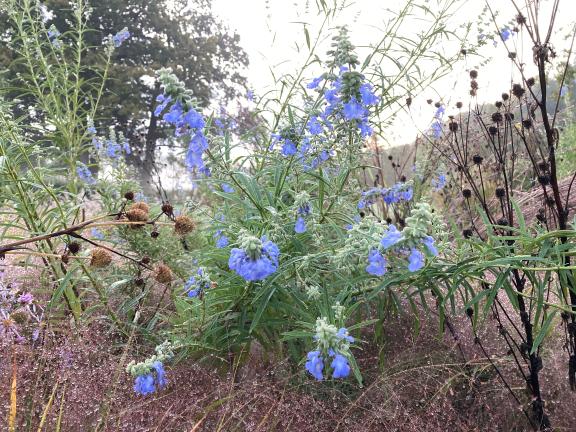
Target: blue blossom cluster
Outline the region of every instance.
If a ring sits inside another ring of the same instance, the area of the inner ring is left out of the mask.
[[[441,104],[436,110],[434,115],[434,119],[431,125],[430,129],[431,133],[434,138],[438,139],[442,136],[443,125],[442,120],[445,113],[445,107]]]
[[[432,188],[436,191],[438,191],[442,190],[445,186],[447,182],[447,178],[445,174],[441,173],[442,174],[439,174],[437,178],[433,178],[431,182],[431,184]]]
[[[93,177],[92,173],[88,167],[85,164],[78,162],[76,169],[76,173],[79,179],[83,182],[90,185],[96,183],[96,179]]]
[[[340,66],[338,75],[330,74],[324,74],[314,79],[307,85],[307,89],[318,89],[322,84],[323,109],[320,113],[310,118],[307,125],[308,131],[313,135],[317,135],[323,132],[325,128],[329,130],[333,130],[333,122],[344,121],[357,127],[362,137],[372,136],[373,131],[369,123],[370,108],[377,105],[380,100],[370,83],[366,82],[363,75],[344,66]]]
[[[310,215],[311,211],[310,204],[306,202],[298,206],[297,211],[297,219],[294,227],[294,231],[299,234],[307,231],[306,223],[306,217]]]
[[[242,248],[232,248],[229,260],[229,268],[233,270],[247,281],[256,281],[265,279],[277,270],[280,252],[278,246],[270,240],[267,240],[265,236],[260,239],[252,236],[246,236],[241,242]]]
[[[358,204],[358,209],[362,209],[375,203],[377,199],[382,198],[386,204],[390,205],[398,203],[402,201],[411,201],[413,197],[413,187],[406,183],[397,183],[389,188],[383,188],[375,187],[361,193],[363,194]]]
[[[196,273],[196,275],[192,275],[186,282],[184,286],[184,291],[187,292],[188,297],[201,297],[204,292],[211,286],[211,282],[210,277],[207,273],[203,268],[199,268]]]
[[[351,369],[347,355],[349,355],[349,344],[354,342],[354,338],[350,336],[347,329],[343,327],[337,330],[334,325],[327,323],[326,319],[317,319],[315,340],[317,341],[318,348],[307,353],[307,360],[305,364],[306,371],[312,375],[316,380],[320,381],[324,379],[324,371],[326,363],[330,361],[330,367],[332,370],[332,379],[346,378],[349,374]]]
[[[127,28],[125,27],[120,31],[113,36],[112,39],[113,43],[116,48],[120,47],[131,35]]]
[[[159,361],[155,361],[152,365],[153,371],[145,374],[139,375],[135,378],[134,391],[141,395],[147,395],[153,393],[157,388],[162,389],[167,385],[163,363]]]
[[[92,136],[92,143],[97,153],[112,160],[114,162],[118,161],[123,154],[127,155],[131,154],[131,148],[127,138],[120,132],[117,136],[112,126],[109,130],[109,134],[107,138],[103,137],[98,137],[93,123],[89,118],[87,130]]]
[[[204,154],[208,148],[208,142],[206,136],[204,135],[205,121],[202,115],[193,108],[190,103],[184,101],[181,95],[174,98],[170,95],[166,93],[167,86],[165,86],[165,93],[158,96],[156,101],[159,103],[154,112],[154,116],[160,116],[170,104],[169,110],[163,114],[163,120],[175,127],[175,137],[189,136],[190,138],[185,160],[187,166],[190,171],[196,170],[204,175],[209,176],[210,172],[209,168],[205,165]]]

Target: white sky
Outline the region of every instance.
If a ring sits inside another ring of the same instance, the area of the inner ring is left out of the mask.
[[[278,75],[300,70],[307,54],[302,22],[306,22],[312,39],[319,29],[323,16],[318,16],[314,0],[213,0],[213,10],[229,27],[240,35],[240,44],[249,55],[250,65],[246,73],[251,86],[259,96],[275,86],[270,67]],[[465,101],[469,88],[468,70],[478,68],[480,75],[478,81],[480,85],[479,99],[493,102],[508,88],[512,65],[501,42],[494,48],[491,43],[483,49],[482,55],[494,57],[488,65],[480,66],[484,58],[474,57],[456,65],[453,72],[435,85],[436,92],[431,90],[415,97],[411,110],[414,120],[405,115],[400,116],[394,131],[401,131],[393,139],[397,145],[413,141],[418,132],[417,128],[426,129],[435,109],[426,104],[426,99],[438,100],[438,94],[445,95],[451,94],[458,95]],[[332,29],[338,25],[347,24],[354,44],[360,47],[375,43],[381,36],[382,23],[391,15],[387,9],[399,10],[405,0],[349,0],[349,5],[329,24]],[[454,28],[479,16],[485,4],[483,0],[462,0],[462,6],[453,21]],[[564,36],[574,19],[574,0],[560,1],[560,9],[555,29]],[[509,0],[489,0],[491,7],[499,11],[502,28],[517,14]],[[517,45],[513,50],[521,54],[523,45],[527,67],[531,67],[530,53],[531,47],[517,37],[507,43]],[[411,28],[401,28],[399,34],[410,36],[419,30],[412,20]],[[569,43],[561,36],[552,40],[557,48],[564,48]],[[448,115],[457,98],[450,100],[445,99]],[[326,31],[327,42],[335,31]],[[322,55],[327,51],[326,46],[317,51]],[[551,1],[544,1],[544,8],[549,7]],[[429,0],[430,7],[439,0]],[[299,52],[296,47],[297,43],[301,47]],[[308,78],[316,76],[311,72]]]

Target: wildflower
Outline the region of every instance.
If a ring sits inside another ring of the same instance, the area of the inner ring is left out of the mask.
[[[32,304],[32,303],[34,299],[33,295],[30,293],[25,293],[21,295],[20,295],[18,299],[18,302],[24,304],[28,304],[26,305]]]
[[[199,268],[196,273],[196,275],[191,276],[186,282],[184,286],[184,290],[188,292],[188,297],[196,297],[200,296],[203,292],[211,286],[211,282],[210,277],[203,268]]]
[[[252,90],[247,90],[246,95],[247,100],[251,102],[255,101],[254,100],[254,91]]]
[[[316,89],[319,85],[324,79],[323,75],[313,79],[307,86],[308,89]]]
[[[104,234],[100,230],[96,228],[92,228],[90,232],[91,237],[101,240],[104,239]]]
[[[502,29],[500,33],[500,35],[502,39],[504,42],[508,40],[513,34],[513,32],[507,27],[503,29]]]
[[[436,243],[435,242],[434,238],[430,236],[426,236],[422,241],[425,246],[430,254],[434,256],[438,256],[438,251],[434,243]]]
[[[126,41],[131,35],[127,28],[126,27],[122,29],[122,30],[112,37],[112,40],[116,48],[120,47],[124,41]]]
[[[134,391],[144,396],[145,395],[153,393],[155,391],[154,378],[152,374],[147,374],[143,375],[138,375],[135,379]]]
[[[369,254],[368,259],[369,264],[366,267],[366,272],[372,275],[377,276],[383,276],[386,272],[386,260],[382,254],[376,249],[372,249]]]
[[[442,133],[442,123],[438,121],[436,121],[432,123],[431,128],[432,133],[435,138],[438,139],[441,137]]]
[[[310,133],[310,134],[315,135],[321,134],[323,132],[323,128],[321,124],[318,120],[318,116],[311,116],[309,120],[307,126]]]
[[[306,369],[313,377],[319,381],[323,380],[323,376],[322,372],[324,367],[324,363],[322,357],[320,357],[320,351],[312,351],[307,354],[308,361],[304,364]]]
[[[360,86],[359,91],[361,95],[362,103],[366,106],[377,105],[379,101],[379,99],[373,92],[372,86],[368,83],[365,83]]]
[[[260,239],[250,236],[243,240],[243,248],[232,248],[229,260],[229,268],[248,281],[255,281],[264,279],[274,273],[278,267],[278,260],[280,252],[277,245],[263,237]]]
[[[361,136],[365,138],[369,137],[373,134],[373,130],[369,123],[368,123],[367,119],[363,119],[362,121],[358,123],[358,126],[360,130]]]
[[[157,361],[153,363],[153,368],[155,369],[156,373],[156,378],[157,384],[159,388],[163,388],[167,385],[167,381],[165,375],[165,371],[162,362],[158,361]]]
[[[355,342],[354,341],[354,337],[350,336],[347,329],[343,327],[338,330],[337,335],[338,338],[345,340],[351,343]]]
[[[302,233],[306,232],[306,224],[304,218],[301,216],[300,215],[297,219],[294,229],[295,232],[299,234]]]
[[[334,359],[331,364],[331,366],[333,369],[333,378],[337,379],[338,378],[344,378],[348,376],[350,372],[350,367],[347,358],[340,354],[335,354]]]
[[[419,270],[420,269],[424,266],[424,255],[418,249],[414,248],[412,248],[410,254],[408,258],[409,262],[408,269],[410,272],[414,272]]]
[[[443,189],[446,184],[447,180],[445,174],[440,174],[437,178],[432,180],[431,183],[432,187],[437,191]]]
[[[95,180],[90,170],[86,165],[79,163],[79,164],[76,169],[76,172],[79,179],[84,182],[88,184],[92,184],[96,183],[96,178]]]
[[[154,113],[155,116],[159,116],[164,110],[169,103],[170,103],[172,99],[170,96],[166,96],[165,94],[161,94],[157,96],[156,101],[160,103],[156,106]]]
[[[228,193],[234,193],[235,191],[235,189],[227,183],[223,183],[222,182],[221,187],[223,191],[223,192]]]
[[[220,229],[216,234],[215,236],[217,237],[216,246],[218,248],[223,248],[229,245],[229,240],[227,236],[221,234],[222,231]]]
[[[388,228],[381,240],[381,244],[384,249],[387,249],[393,246],[399,242],[403,239],[402,232],[398,231],[395,225],[391,224]]]
[[[281,153],[285,156],[292,156],[297,153],[297,148],[295,144],[289,139],[285,139],[282,148]]]
[[[353,98],[343,106],[343,112],[345,120],[361,120],[365,115],[365,108],[354,98]]]

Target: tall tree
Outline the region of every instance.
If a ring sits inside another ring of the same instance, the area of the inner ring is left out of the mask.
[[[245,80],[239,71],[249,63],[247,57],[239,44],[239,36],[229,32],[212,13],[210,0],[91,0],[92,10],[88,20],[88,27],[94,30],[87,34],[87,45],[99,46],[105,37],[127,27],[132,36],[116,50],[106,94],[101,103],[101,118],[103,123],[110,124],[111,119],[125,133],[133,150],[126,160],[138,169],[144,186],[149,183],[157,157],[158,142],[169,136],[154,116],[155,101],[161,90],[155,78],[155,71],[163,67],[170,67],[193,93],[202,108],[214,100],[225,102],[236,96],[245,85]],[[48,12],[46,26],[54,25],[61,33],[66,33],[73,16],[68,0],[47,0],[43,2]],[[17,79],[17,68],[10,65],[12,57],[6,48],[0,50],[0,69],[8,68],[8,79]],[[1,33],[0,38],[10,37],[6,26]],[[6,24],[0,14],[0,25]]]

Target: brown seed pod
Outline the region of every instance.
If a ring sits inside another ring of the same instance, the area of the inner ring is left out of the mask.
[[[162,212],[166,215],[172,218],[174,209],[173,206],[168,202],[164,202],[161,208]]]
[[[126,200],[133,201],[135,196],[134,192],[132,191],[127,191],[124,195],[124,197]]]
[[[110,265],[112,261],[112,257],[109,251],[103,248],[98,248],[92,249],[92,255],[91,257],[90,266],[98,268],[102,268]]]
[[[143,211],[148,214],[150,210],[150,208],[148,204],[144,202],[140,201],[132,204],[129,209],[130,210],[138,209]]]
[[[80,243],[73,241],[68,244],[68,251],[69,249],[70,253],[75,254],[79,252],[81,248],[81,247]]]
[[[176,216],[175,221],[174,230],[177,235],[184,236],[188,234],[193,231],[196,227],[195,222],[189,217],[185,215],[181,215],[177,217]]]
[[[156,281],[163,284],[167,284],[171,282],[173,279],[173,274],[170,268],[164,264],[159,264],[156,268],[154,272],[154,277]]]
[[[129,221],[134,222],[146,222],[148,219],[148,213],[143,210],[139,209],[135,208],[137,209],[131,209],[126,212],[126,215]]]

